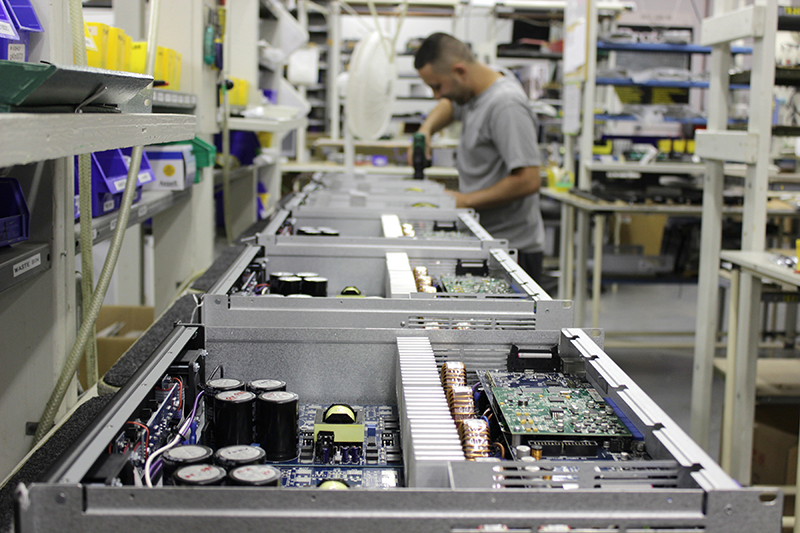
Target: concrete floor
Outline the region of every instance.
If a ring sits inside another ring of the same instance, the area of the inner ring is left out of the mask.
[[[601,296],[600,326],[606,331],[606,351],[623,370],[678,424],[688,433],[690,422],[693,352],[692,348],[670,348],[620,347],[622,343],[645,342],[679,342],[691,345],[693,336],[649,336],[631,337],[613,335],[619,332],[651,331],[658,332],[691,332],[695,330],[697,284],[618,284],[615,290],[609,285]],[[716,460],[719,455],[719,442],[725,381],[717,375],[714,380],[712,394],[713,399],[711,437],[708,453]],[[587,301],[587,317],[591,313]]]

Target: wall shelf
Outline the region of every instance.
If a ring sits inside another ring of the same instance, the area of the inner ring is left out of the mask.
[[[595,80],[597,85],[623,86],[654,87],[652,88],[701,88],[706,89],[710,86],[708,81],[681,81],[659,80],[651,80],[646,82],[638,83],[629,78],[615,78],[599,77]],[[744,90],[749,89],[749,85],[743,84],[731,84],[729,88],[732,90]]]
[[[117,148],[193,139],[195,132],[195,117],[187,115],[149,114],[19,114],[0,114],[0,146],[4,147],[0,154],[0,167],[31,163],[37,161]]]
[[[139,224],[168,209],[179,202],[191,197],[192,188],[180,191],[172,191],[150,190],[143,191],[140,201],[132,205],[127,227],[131,227]],[[92,240],[95,244],[111,238],[117,223],[119,212],[115,211],[92,220]],[[80,252],[80,223],[75,222],[75,235],[76,253]]]
[[[660,52],[671,53],[686,53],[711,54],[712,47],[690,44],[646,43],[627,43],[597,42],[597,50],[616,51]],[[731,54],[752,54],[752,48],[750,47],[731,47]]]
[[[229,120],[229,126],[231,130],[253,131],[257,132],[261,131],[268,132],[285,132],[299,128],[305,128],[308,120],[304,117],[288,118],[261,118],[257,119],[247,118],[231,117]]]

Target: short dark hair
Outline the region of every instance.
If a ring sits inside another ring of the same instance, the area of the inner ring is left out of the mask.
[[[436,68],[440,68],[459,61],[473,62],[474,58],[469,48],[465,43],[446,33],[438,32],[432,34],[425,39],[415,55],[414,67],[418,70],[429,64]]]

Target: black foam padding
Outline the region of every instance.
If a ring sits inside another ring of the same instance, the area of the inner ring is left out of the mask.
[[[110,394],[90,399],[79,407],[75,412],[26,462],[20,469],[0,490],[0,533],[6,533],[12,531],[14,520],[14,492],[19,483],[27,483],[40,482],[47,473],[57,462],[62,454],[70,447],[114,396]]]
[[[237,243],[243,243],[244,240],[252,237],[259,233],[263,232],[271,221],[272,217],[266,218],[255,222],[241,233],[239,237],[236,240]]]
[[[207,292],[216,284],[219,279],[231,266],[246,248],[246,245],[234,245],[226,248],[210,267],[206,270],[204,274],[193,283],[192,289],[202,292]]]
[[[176,322],[191,323],[197,319],[195,313],[197,305],[193,295],[189,294],[180,298],[152,325],[148,329],[104,376],[103,381],[108,385],[119,388],[125,385],[134,374],[156,349],[173,331]]]

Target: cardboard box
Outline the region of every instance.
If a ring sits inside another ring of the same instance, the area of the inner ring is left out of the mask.
[[[144,147],[156,180],[144,186],[149,189],[168,190],[183,190],[192,186],[196,173],[196,160],[191,145],[161,145]]]
[[[98,370],[101,377],[108,371],[154,321],[154,307],[138,306],[102,306],[96,324],[98,333],[113,325],[121,326],[115,335],[107,337],[98,337],[97,341],[98,355]],[[79,369],[79,379],[83,387],[87,387],[85,357],[81,362]]]
[[[798,432],[800,424],[800,408],[796,405],[756,405],[752,455],[752,483],[760,485],[796,485],[798,451]],[[784,515],[790,516],[794,515],[795,499],[792,495],[784,495]]]
[[[620,224],[620,245],[637,245],[642,246],[644,255],[653,256],[660,255],[665,227],[668,219],[668,215],[656,214],[628,214],[624,215],[616,215],[621,217]]]

